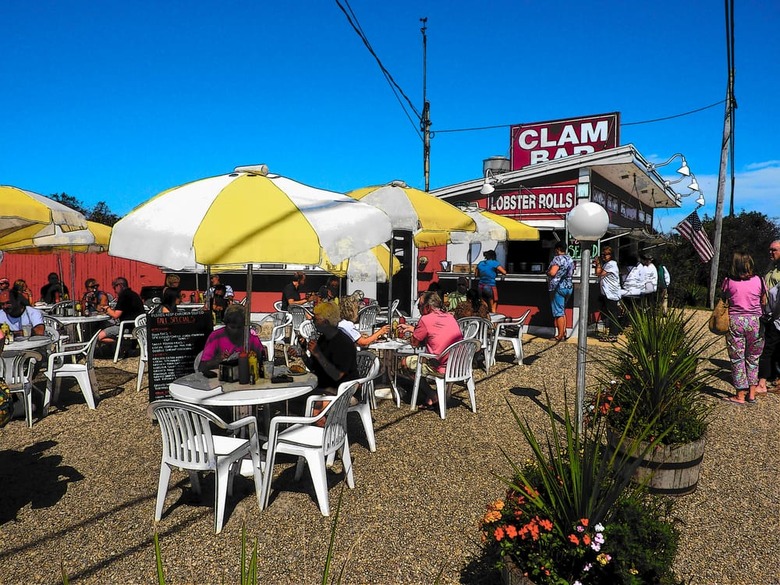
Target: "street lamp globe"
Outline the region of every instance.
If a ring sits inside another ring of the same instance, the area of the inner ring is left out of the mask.
[[[599,204],[589,201],[585,201],[575,206],[568,214],[567,219],[567,223],[569,234],[574,238],[580,241],[596,241],[603,237],[607,230],[609,223],[609,218],[605,209]]]

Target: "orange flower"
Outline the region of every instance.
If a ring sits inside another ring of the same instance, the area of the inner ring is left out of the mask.
[[[621,407],[618,406],[613,409],[615,413],[620,412],[621,408]]]
[[[547,519],[542,519],[540,520],[539,521],[539,525],[544,529],[547,531],[552,531],[553,525],[551,521]]]
[[[579,520],[579,522],[582,526],[587,527],[589,524],[589,519],[585,518],[583,518]]]
[[[591,538],[588,534],[584,534],[582,539],[584,545],[589,546],[591,543]]]
[[[516,537],[518,533],[516,527],[513,525],[507,525],[506,530],[506,534],[510,539],[514,539]]]
[[[579,539],[575,534],[571,534],[568,538],[571,543],[578,546],[580,543]]]
[[[503,528],[499,527],[494,531],[494,536],[496,540],[496,541],[500,541],[504,538],[505,534],[505,532]]]

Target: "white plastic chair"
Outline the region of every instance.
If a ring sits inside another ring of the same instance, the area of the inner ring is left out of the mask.
[[[288,312],[291,317],[292,331],[290,337],[290,344],[296,344],[298,332],[302,322],[309,320],[305,308],[299,305],[290,305],[288,308]]]
[[[145,324],[141,326],[137,327],[133,330],[133,338],[137,341],[140,351],[137,378],[137,391],[140,391],[144,372],[148,359],[147,328]]]
[[[280,300],[273,303],[274,309],[278,312],[283,310],[282,307],[283,302]]]
[[[57,351],[62,351],[65,343],[69,340],[69,336],[65,333],[65,326],[55,317],[48,315],[43,315],[43,321],[46,332],[47,335],[53,339],[53,344]]]
[[[57,402],[62,378],[70,377],[75,378],[90,409],[96,409],[95,395],[99,391],[94,369],[94,354],[99,332],[96,332],[89,342],[70,344],[65,344],[63,352],[55,352],[49,355],[47,370],[43,373],[47,379],[47,386],[44,396],[43,413],[44,417],[47,413],[51,402]],[[66,363],[63,358],[70,357],[77,358],[82,355],[85,359],[84,363]]]
[[[304,461],[308,464],[320,510],[325,517],[330,513],[326,472],[326,460],[333,454],[340,450],[348,487],[353,489],[355,485],[347,436],[346,417],[350,400],[359,385],[359,381],[350,381],[340,385],[337,396],[310,396],[307,401],[307,414],[315,401],[326,400],[330,401],[317,416],[276,416],[271,419],[268,442],[262,447],[267,450],[263,489],[263,508],[268,505],[275,458],[278,452],[298,456],[295,477],[297,481],[302,476]],[[326,423],[322,427],[315,424],[324,418]]]
[[[161,518],[172,467],[187,469],[192,487],[196,494],[200,494],[199,471],[215,471],[215,533],[221,532],[223,526],[225,502],[228,494],[232,494],[232,480],[246,454],[250,456],[252,463],[252,472],[258,504],[262,508],[262,491],[263,481],[256,418],[249,416],[229,424],[210,411],[202,407],[172,400],[158,400],[149,405],[147,413],[158,421],[162,437],[163,449],[155,511],[155,521]],[[250,438],[239,438],[212,434],[210,423],[231,433],[247,427]]]
[[[356,394],[359,394],[357,404],[348,406],[348,413],[353,412],[357,412],[360,417],[367,439],[370,452],[376,452],[376,443],[371,410],[376,407],[374,393],[374,385],[373,381],[379,376],[380,370],[380,363],[379,359],[373,352],[367,351],[358,351],[357,356],[358,371],[360,377],[358,381],[360,384]]]
[[[119,330],[115,344],[116,348],[113,360],[117,364],[120,354],[121,347],[124,340],[130,340],[134,339],[132,331],[133,327],[146,326],[147,317],[147,313],[143,313],[132,320],[124,320],[119,322]]]
[[[507,341],[511,343],[513,347],[515,356],[515,362],[520,365],[523,365],[524,353],[522,343],[523,326],[531,311],[529,308],[525,313],[518,318],[497,323],[493,340],[493,344],[491,352],[491,363],[496,363],[495,357],[500,341]]]
[[[317,331],[313,321],[307,318],[300,326],[298,330],[298,336],[308,341],[312,339],[316,339],[319,335]]]
[[[370,335],[374,332],[374,330],[379,309],[378,305],[371,305],[361,308],[358,312],[358,321],[357,328],[360,333]]]
[[[33,412],[32,397],[34,369],[35,365],[41,358],[39,353],[27,351],[12,357],[7,357],[0,360],[0,378],[4,378],[5,382],[12,393],[16,393],[21,395],[24,407],[25,417],[28,427],[32,427],[33,424],[32,419]]]
[[[269,319],[273,319],[273,327],[270,338],[265,339],[259,338],[265,348],[269,361],[274,361],[275,345],[279,343],[284,345],[284,353],[285,363],[289,366],[287,351],[287,344],[285,343],[286,327],[292,323],[292,317],[289,313],[281,312],[275,312],[265,317],[259,324],[261,328],[263,323]]]
[[[488,373],[491,365],[492,356],[494,327],[491,321],[477,316],[465,317],[457,320],[463,332],[465,328],[471,335],[471,328],[476,326],[476,332],[473,337],[467,336],[464,332],[464,338],[473,338],[479,340],[481,345],[480,349],[483,351],[485,372]]]
[[[453,383],[466,383],[473,412],[476,413],[475,388],[473,377],[473,357],[480,347],[480,342],[476,339],[465,339],[453,343],[438,355],[423,353],[418,354],[418,361],[411,401],[411,410],[416,410],[420,380],[424,377],[435,382],[439,407],[439,412],[442,419],[446,419],[446,410],[447,396]],[[441,360],[446,357],[447,361],[444,375],[426,376],[422,373],[423,358]]]

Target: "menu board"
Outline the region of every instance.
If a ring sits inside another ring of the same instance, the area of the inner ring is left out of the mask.
[[[147,322],[149,397],[150,401],[168,397],[168,387],[174,380],[194,372],[194,359],[203,350],[207,338],[213,327],[212,313],[203,311],[171,314],[148,315]]]

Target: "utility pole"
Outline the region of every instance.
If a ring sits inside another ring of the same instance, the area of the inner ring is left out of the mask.
[[[423,23],[421,30],[423,42],[423,107],[422,116],[420,124],[423,135],[423,152],[424,174],[425,190],[427,193],[430,189],[430,128],[431,124],[430,117],[430,104],[427,99],[427,38],[426,34],[427,28],[427,17],[419,19]]]

